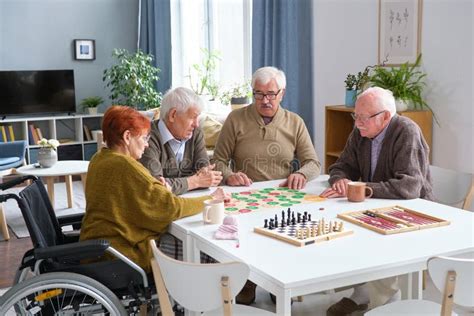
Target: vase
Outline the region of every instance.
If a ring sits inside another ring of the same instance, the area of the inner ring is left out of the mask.
[[[345,99],[345,103],[346,107],[354,107],[357,95],[357,90],[346,90]]]
[[[47,168],[51,167],[57,162],[58,158],[56,150],[53,149],[48,147],[43,147],[39,149],[37,158],[39,163],[42,168]]]
[[[396,111],[399,112],[406,111],[408,108],[408,102],[404,100],[400,99],[396,99],[395,101],[396,107]]]
[[[97,112],[97,107],[88,107],[87,110],[88,114],[91,115],[97,115],[98,111]]]
[[[247,97],[232,97],[231,100],[231,109],[233,110],[241,108],[247,106],[249,103],[249,101]]]

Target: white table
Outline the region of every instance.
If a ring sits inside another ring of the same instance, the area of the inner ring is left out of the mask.
[[[86,176],[89,164],[89,161],[75,160],[66,160],[62,161],[59,161],[53,166],[49,168],[37,168],[32,164],[15,169],[17,173],[23,175],[31,175],[41,177],[45,179],[47,185],[48,195],[54,208],[54,181],[55,177],[65,176],[65,181],[67,192],[68,206],[70,209],[73,205],[72,179],[72,175],[80,175],[85,189],[86,180]]]
[[[336,217],[338,213],[354,210],[361,210],[392,205],[399,205],[452,221],[450,225],[442,227],[391,235],[382,235],[345,221],[345,228],[355,230],[352,235],[306,247],[297,247],[284,242],[254,233],[252,228],[263,225],[263,220],[281,212],[280,208],[268,209],[239,215],[240,248],[235,247],[236,241],[215,240],[212,236],[219,225],[203,225],[201,214],[175,221],[169,231],[184,241],[185,259],[198,261],[200,250],[222,262],[238,260],[248,263],[251,269],[250,280],[277,296],[277,315],[291,315],[291,297],[312,293],[388,277],[407,274],[409,286],[404,297],[421,298],[421,271],[426,269],[426,259],[438,255],[453,255],[474,251],[474,214],[466,211],[419,199],[409,200],[393,200],[371,199],[361,203],[353,203],[341,198],[312,204],[300,204],[291,208],[295,211],[309,211],[314,219],[324,217],[328,220]],[[321,177],[309,183],[304,192],[318,194],[327,186],[326,177]],[[252,189],[257,188],[273,187],[281,181],[272,181],[252,184]],[[204,194],[200,191],[187,196]],[[249,188],[230,188],[239,191]],[[319,207],[324,207],[325,211],[319,211]]]

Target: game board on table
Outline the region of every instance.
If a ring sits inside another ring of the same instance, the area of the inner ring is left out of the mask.
[[[382,234],[392,234],[442,226],[449,225],[449,221],[445,220],[400,206],[390,206],[381,208],[353,212],[349,212],[338,214],[338,217],[358,225]]]
[[[232,193],[231,200],[225,204],[225,211],[227,214],[246,213],[254,211],[263,208],[273,208],[277,207],[286,208],[297,204],[323,201],[326,199],[316,195],[307,193],[285,187],[279,187],[277,188],[269,188]]]
[[[310,213],[306,212],[302,213],[297,213],[295,217],[295,212],[288,208],[287,212],[283,211],[282,210],[280,219],[277,214],[268,219],[265,219],[262,227],[255,227],[254,232],[283,241],[298,246],[305,246],[349,235],[353,233],[353,231],[344,228],[343,222],[334,220],[328,221],[323,218],[318,220],[313,220]]]

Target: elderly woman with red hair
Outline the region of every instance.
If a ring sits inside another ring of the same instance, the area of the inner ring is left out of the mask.
[[[221,199],[226,197],[222,189],[218,188],[210,195],[194,198],[183,198],[175,196],[165,184],[164,179],[160,181],[150,175],[149,171],[138,161],[148,146],[150,127],[150,121],[134,109],[126,106],[111,106],[104,115],[102,126],[103,136],[107,146],[95,155],[90,162],[85,193],[86,201],[86,211],[81,230],[80,240],[97,239],[107,239],[111,245],[147,271],[150,272],[150,261],[152,254],[147,242],[152,239],[158,239],[162,233],[166,232],[168,225],[174,220],[201,212],[203,208],[203,201],[210,198]]]

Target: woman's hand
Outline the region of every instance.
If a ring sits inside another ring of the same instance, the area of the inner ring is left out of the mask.
[[[222,188],[217,188],[214,192],[209,195],[211,195],[213,199],[218,200],[222,200],[225,202],[231,201],[230,200],[231,196],[230,193],[226,193]]]

